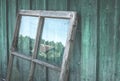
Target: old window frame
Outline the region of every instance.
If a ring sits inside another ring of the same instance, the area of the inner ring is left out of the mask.
[[[31,67],[28,81],[32,81],[35,68],[35,64],[38,63],[36,64],[44,65],[46,67],[50,68],[54,70],[60,71],[60,74],[59,81],[67,81],[69,72],[69,67],[70,57],[72,50],[76,31],[77,25],[77,13],[72,11],[51,11],[35,10],[23,10],[19,11],[19,12],[17,16],[16,29],[15,27],[14,37],[12,43],[12,45],[10,51],[9,62],[7,74],[6,80],[9,81],[10,81],[10,80],[12,69],[14,56],[16,56],[23,59],[27,60],[31,62]],[[45,17],[54,18],[59,18],[70,19],[70,25],[68,34],[67,39],[67,44],[65,46],[64,54],[63,56],[62,63],[61,67],[58,67],[53,65],[37,59],[36,56],[37,58],[37,53],[38,49],[37,49],[39,41],[41,37],[41,29],[43,25],[43,21]],[[35,43],[34,47],[34,51],[32,55],[32,57],[26,56],[22,54],[20,54],[17,52],[15,50],[17,43],[20,26],[20,20],[22,16],[35,16],[39,17],[38,29],[37,31]]]

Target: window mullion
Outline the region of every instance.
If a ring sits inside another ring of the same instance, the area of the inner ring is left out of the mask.
[[[42,32],[42,27],[44,19],[40,16],[39,19],[38,27],[37,34],[34,47],[34,51],[32,56],[32,60],[35,59],[36,59],[37,55],[37,53],[38,49],[41,36]],[[28,81],[32,81],[33,80],[33,76],[35,68],[35,62],[31,61],[31,67]]]

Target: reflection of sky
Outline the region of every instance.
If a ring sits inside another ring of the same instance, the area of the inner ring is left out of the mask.
[[[37,17],[26,16],[22,16],[20,28],[20,35],[25,36],[29,36],[27,37],[34,38],[35,40],[37,30],[38,22],[39,18]]]
[[[44,39],[48,41],[61,42],[62,42],[62,43],[64,46],[66,41],[68,29],[69,25],[68,27],[69,23],[69,20],[67,19],[61,19],[49,18],[45,18],[43,32],[42,39]]]
[[[47,41],[62,42],[62,43],[64,46],[66,41],[68,28],[70,26],[68,26],[69,24],[69,19],[63,19],[49,18],[45,18],[43,30],[42,39],[45,39]],[[21,20],[20,29],[20,35],[25,36],[27,36],[31,38],[35,39],[37,31],[38,22],[39,18],[37,17],[26,16],[22,16]]]

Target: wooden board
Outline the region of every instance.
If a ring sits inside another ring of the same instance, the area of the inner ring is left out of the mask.
[[[97,19],[97,0],[88,0],[90,1],[84,0],[79,1],[81,2],[81,27],[82,27],[81,30],[82,34],[81,32],[81,58],[80,62],[81,60],[80,64],[81,63],[80,67],[81,65],[80,69],[81,67],[80,73],[82,76],[81,75],[81,80],[96,81],[96,63],[97,65],[96,59],[98,58],[96,58],[98,53],[97,52],[97,22],[98,24]]]
[[[0,78],[5,78],[6,76],[7,62],[7,54],[8,52],[7,47],[8,49],[7,43],[8,45],[7,40],[7,33],[6,28],[7,30],[6,25],[7,27],[6,21],[6,17],[7,19],[6,14],[6,0],[0,0]]]
[[[116,44],[116,41],[118,41],[118,37],[116,36],[117,32],[117,31],[119,28],[118,24],[117,22],[119,21],[116,16],[118,16],[117,14],[119,13],[116,10],[118,6],[117,3],[118,0],[108,1],[110,0],[103,1],[105,0],[101,0],[100,3],[100,20],[99,24],[100,22],[99,36],[100,34],[99,39],[99,45],[100,43],[99,47],[100,45],[99,50],[99,77],[98,77],[100,81],[115,81],[116,77],[116,73],[115,72],[116,68],[116,64],[117,60],[116,61],[116,56],[119,56],[119,52],[116,52],[116,49],[119,49],[119,44],[120,43]],[[108,3],[110,4],[107,4]]]
[[[120,81],[120,68],[119,70],[120,64],[120,50],[119,52],[120,44],[120,30],[119,32],[120,27],[119,23],[120,9],[120,0],[0,0],[0,46],[1,44],[0,53],[1,57],[0,62],[0,72],[2,79],[6,75],[6,71],[5,67],[7,67],[6,63],[5,65],[4,63],[8,60],[3,58],[8,54],[7,58],[9,55],[9,51],[11,44],[11,40],[12,42],[16,18],[16,12],[21,9],[30,9],[35,10],[39,9],[46,10],[73,10],[77,11],[80,17],[79,16],[78,28],[80,28],[80,32],[77,33],[77,35],[74,49],[73,56],[71,60],[70,72],[69,81],[82,81],[86,80],[93,81],[96,79],[96,81],[106,81],[104,80],[113,81]],[[43,80],[42,76],[40,78],[36,80]],[[5,36],[5,32],[6,32],[8,36],[7,37]],[[9,41],[5,43],[6,38]],[[90,69],[89,71],[89,67],[93,69],[92,70]],[[6,18],[6,23],[5,20],[5,16]],[[96,38],[96,34],[97,36],[97,41]],[[97,22],[97,26],[96,24],[95,22]],[[5,27],[1,26],[4,25]],[[113,50],[113,52],[110,51]],[[50,78],[49,78],[49,79],[53,80]]]

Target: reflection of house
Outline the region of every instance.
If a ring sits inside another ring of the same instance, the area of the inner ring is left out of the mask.
[[[41,44],[40,47],[40,51],[46,53],[50,51],[56,49],[54,47],[49,45]]]

